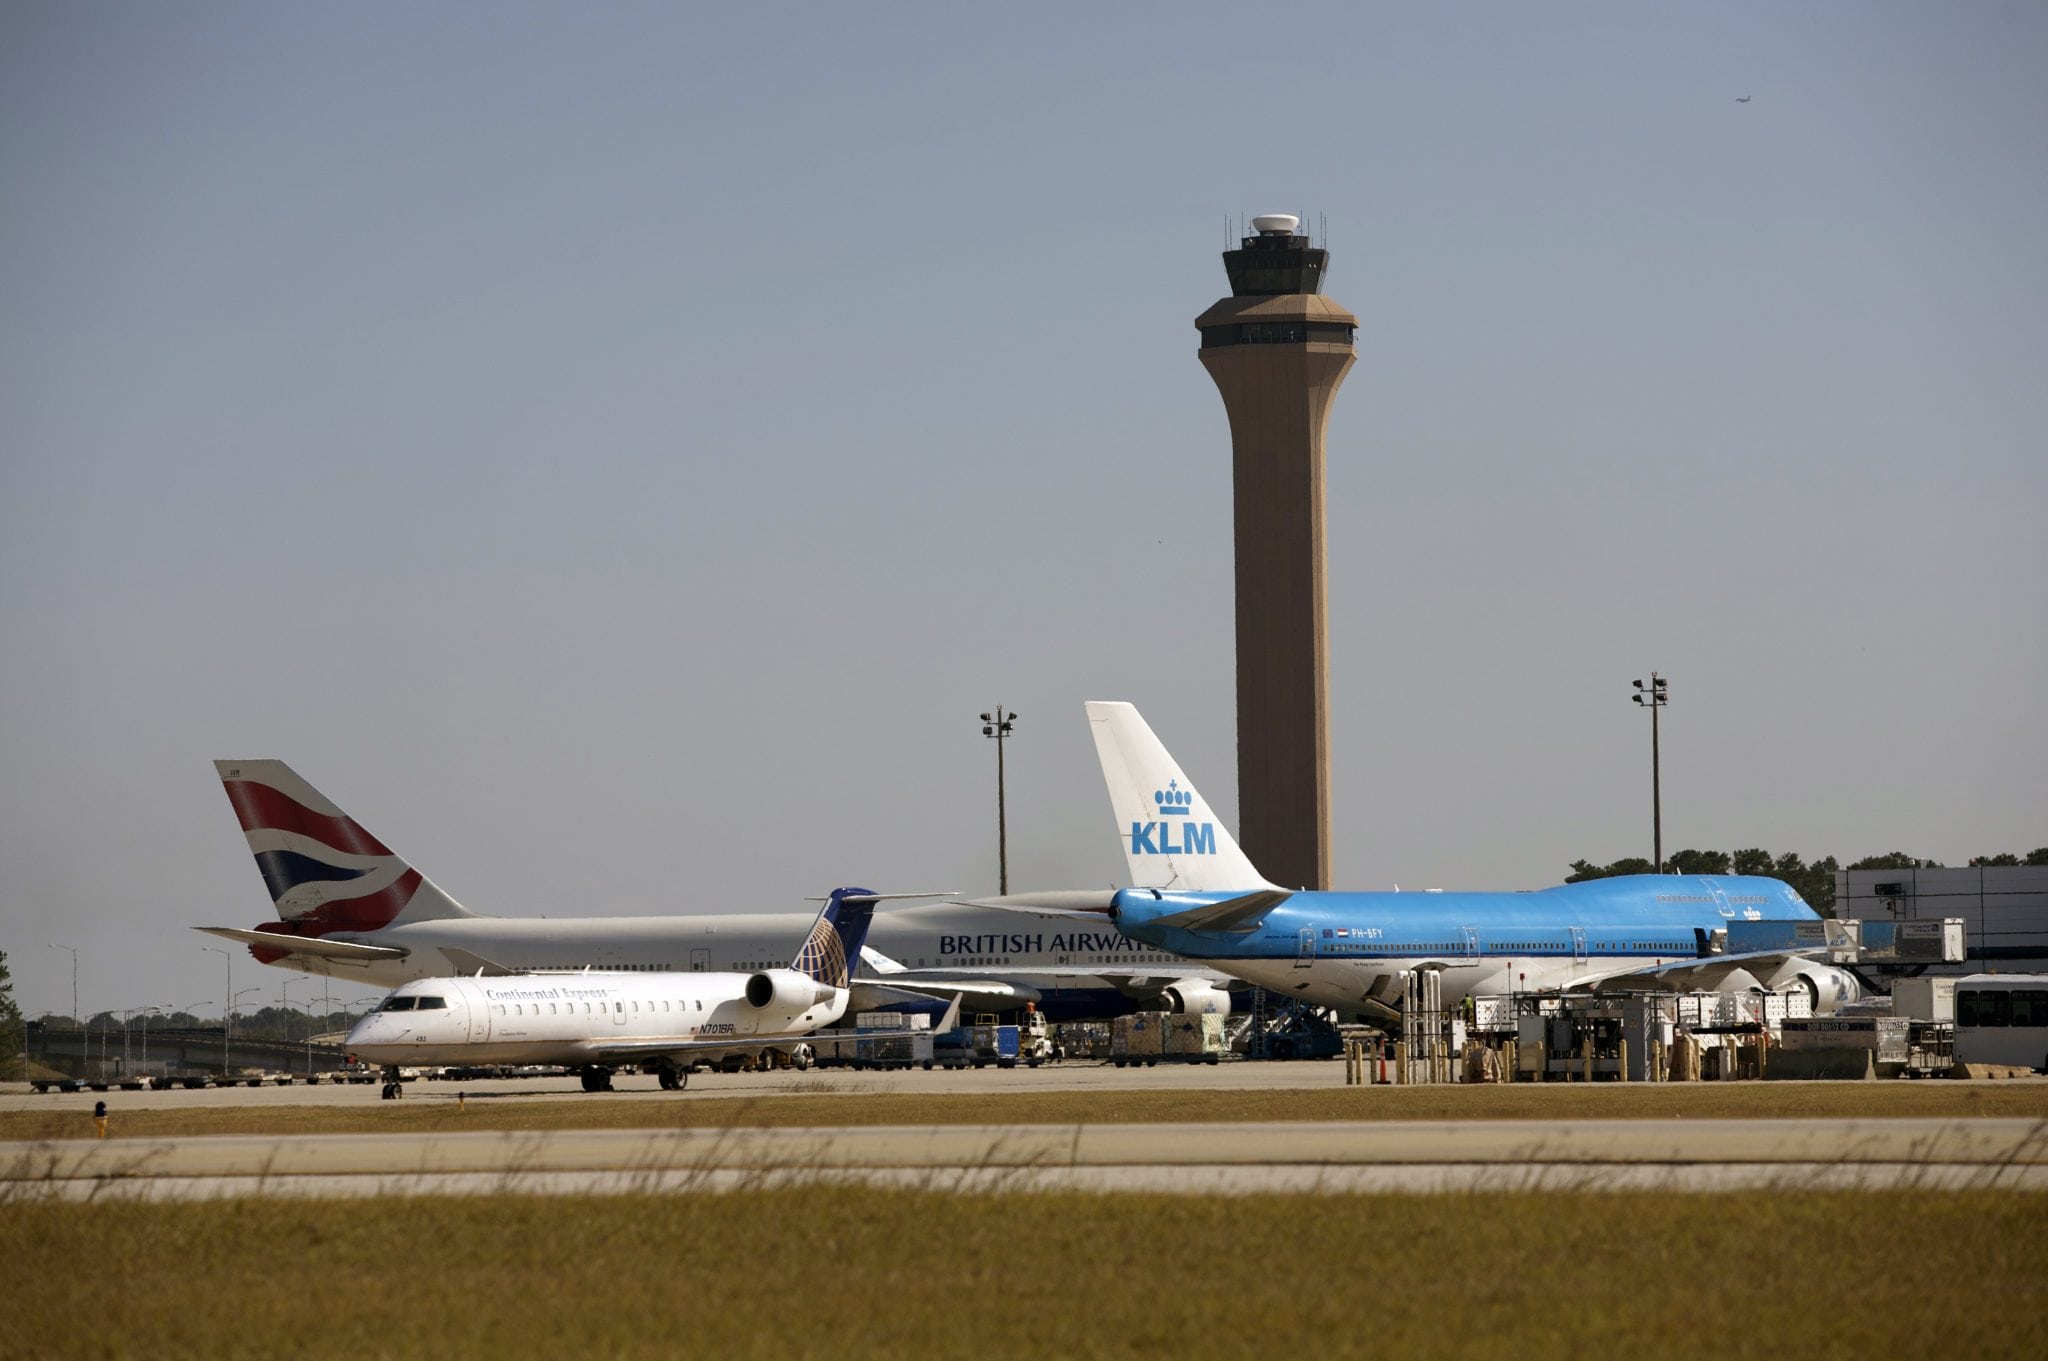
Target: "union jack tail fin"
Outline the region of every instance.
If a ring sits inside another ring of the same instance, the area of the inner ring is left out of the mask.
[[[321,936],[336,932],[372,932],[397,922],[473,916],[279,760],[227,760],[214,763],[280,918],[295,936]]]

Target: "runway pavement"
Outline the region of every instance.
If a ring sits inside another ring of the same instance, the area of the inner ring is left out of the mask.
[[[950,1191],[1086,1189],[1186,1192],[1711,1189],[1751,1186],[2048,1189],[2048,1129],[2033,1119],[1912,1120],[1360,1122],[1041,1126],[917,1126],[814,1129],[620,1130],[385,1135],[233,1136],[0,1145],[0,1196],[204,1198],[227,1194],[356,1195],[500,1192],[708,1191],[787,1183],[843,1180]]]
[[[603,1100],[664,1102],[760,1098],[821,1093],[899,1093],[940,1095],[1067,1091],[1114,1093],[1196,1088],[1209,1091],[1341,1089],[1345,1084],[1342,1061],[1248,1062],[1121,1068],[1097,1061],[1077,1061],[1038,1068],[862,1071],[839,1069],[694,1075],[683,1093],[663,1092],[653,1076],[623,1075]],[[379,1100],[378,1085],[298,1084],[285,1086],[38,1095],[21,1083],[0,1084],[0,1111],[50,1109],[59,1104],[103,1099],[122,1111],[217,1106],[375,1105]],[[590,1100],[575,1078],[531,1078],[454,1082],[419,1080],[405,1084],[405,1100],[413,1102],[498,1101]],[[1561,1106],[1577,1099],[1585,1087],[1567,1083],[1522,1084],[1517,1090],[1553,1094]],[[2048,1086],[2048,1078],[2029,1078],[2019,1082]]]
[[[1028,1091],[1123,1091],[1199,1087],[1210,1090],[1342,1088],[1344,1064],[1336,1060],[1280,1063],[1233,1062],[1215,1065],[1164,1064],[1148,1068],[1120,1068],[1093,1060],[1015,1068],[855,1071],[845,1069],[779,1070],[767,1073],[696,1073],[683,1093],[662,1092],[653,1076],[617,1076],[616,1091],[606,1098],[663,1101],[742,1098],[843,1091],[947,1094]],[[378,1101],[378,1085],[296,1084],[289,1085],[82,1094],[135,1109],[225,1105],[331,1105]],[[460,1091],[471,1100],[511,1097],[585,1096],[576,1078],[530,1078],[452,1082],[420,1080],[405,1084],[406,1100],[454,1100]],[[24,1084],[0,1084],[0,1111],[46,1109],[55,1101],[78,1098],[34,1093]]]

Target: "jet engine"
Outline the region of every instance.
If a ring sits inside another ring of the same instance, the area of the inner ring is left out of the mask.
[[[758,1009],[774,1007],[794,1015],[832,997],[834,990],[794,970],[778,969],[751,975],[746,983],[745,996],[749,1004]]]
[[[1157,1001],[1163,1009],[1178,1014],[1214,1014],[1227,1017],[1231,1011],[1230,993],[1206,981],[1197,979],[1177,981],[1161,991]]]
[[[1854,975],[1845,969],[1805,959],[1787,960],[1764,984],[1772,991],[1781,993],[1803,989],[1810,999],[1814,1016],[1832,1014],[1846,1004],[1863,997],[1863,986]]]

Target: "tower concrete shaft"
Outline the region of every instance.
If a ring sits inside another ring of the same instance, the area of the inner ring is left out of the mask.
[[[1294,232],[1295,218],[1255,218],[1258,233],[1224,256],[1234,293],[1200,315],[1201,359],[1226,403],[1233,443],[1237,733],[1240,841],[1249,858],[1271,882],[1290,888],[1328,889],[1331,875],[1324,460],[1326,426],[1335,394],[1354,361],[1355,316],[1318,293],[1328,254]]]

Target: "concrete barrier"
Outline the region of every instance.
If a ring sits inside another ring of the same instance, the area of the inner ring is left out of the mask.
[[[1764,1080],[1875,1080],[1876,1076],[1873,1051],[1865,1048],[1813,1049],[1780,1049],[1772,1051]]]

